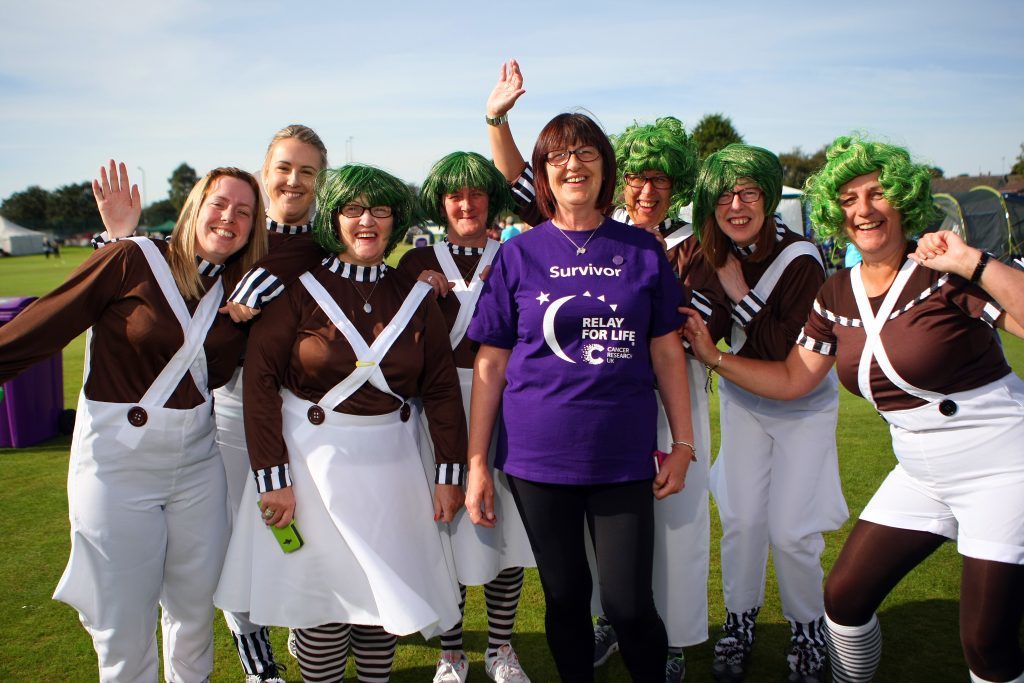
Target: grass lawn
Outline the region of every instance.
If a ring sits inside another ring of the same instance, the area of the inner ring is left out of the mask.
[[[61,437],[29,449],[0,449],[8,483],[0,491],[0,535],[9,540],[0,562],[0,681],[87,681],[96,679],[95,654],[74,610],[50,599],[65,565],[69,549],[66,486],[69,437]],[[880,612],[885,643],[879,681],[966,681],[967,675],[958,640],[958,609],[960,562],[952,544],[946,544],[893,591]],[[842,482],[853,520],[894,463],[886,426],[867,403],[841,391],[838,437]],[[528,570],[514,641],[524,666],[535,683],[558,680],[544,638],[543,599],[535,570]],[[37,256],[0,259],[0,296],[39,295],[57,285],[92,250],[67,248],[58,261]],[[766,604],[761,614],[750,681],[778,681],[786,667],[784,654],[790,631],[781,614],[774,578],[769,568]],[[689,681],[710,681],[711,644],[724,617],[717,546],[722,532],[712,511],[711,574],[708,587],[694,586],[694,590],[709,590],[711,641],[687,650]],[[392,681],[430,681],[437,651],[417,636],[401,640]],[[471,680],[483,681],[482,653],[487,641],[482,590],[470,589],[466,613],[466,646],[472,660]],[[241,681],[242,677],[231,639],[220,617],[215,632],[216,662],[213,682]],[[64,351],[65,394],[67,407],[75,406],[82,372],[83,338],[79,338]],[[273,629],[274,648],[288,666],[287,681],[301,681],[297,666],[285,652],[286,629]],[[825,566],[831,566],[852,524],[851,520],[839,531],[826,535]],[[597,672],[598,683],[629,680],[618,656]],[[1024,368],[1024,341],[1006,337],[1006,352],[1014,369]],[[717,393],[712,398],[713,453],[718,452]]]

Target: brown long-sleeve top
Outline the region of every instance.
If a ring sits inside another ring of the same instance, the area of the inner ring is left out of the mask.
[[[287,449],[283,438],[280,387],[284,387],[298,397],[315,403],[354,370],[357,354],[300,282],[295,283],[261,314],[250,334],[244,369],[244,417],[250,460],[262,492],[289,485]],[[440,481],[461,480],[467,449],[466,424],[457,376],[443,316],[432,296],[427,295],[379,365],[392,391],[405,398],[421,397],[429,422]],[[414,283],[392,271],[358,267],[330,257],[310,272],[333,298],[370,346],[401,306]],[[340,413],[371,416],[393,412],[402,406],[396,398],[366,383],[334,409]],[[370,313],[363,311],[366,301],[373,307]]]
[[[397,268],[402,275],[410,280],[414,280],[426,269],[443,272],[433,248],[414,248],[404,254]],[[483,249],[466,248],[448,245],[456,265],[463,274],[465,284],[469,283],[482,255]],[[472,369],[480,345],[465,335],[453,352],[456,368]],[[461,307],[458,297],[452,292],[445,297],[437,297],[437,303],[444,317],[446,327],[449,332],[453,328]]]
[[[812,256],[800,255],[787,266],[767,300],[762,302],[752,290],[732,307],[732,322],[737,322],[745,328],[746,342],[737,355],[764,360],[783,360],[788,355],[810,314],[815,296],[826,278],[822,265]],[[757,262],[747,260],[752,250],[734,247],[734,252],[740,261],[745,281],[752,289],[785,247],[794,242],[807,240],[791,231],[777,219],[776,240],[771,245],[772,253],[767,259]],[[731,334],[727,330],[724,334],[728,340]]]
[[[244,275],[229,296],[229,300],[259,310],[282,293],[285,287],[292,285],[303,273],[319,265],[326,255],[313,239],[311,224],[295,226],[279,223],[267,217],[268,253]]]
[[[35,363],[59,351],[78,335],[92,326],[93,340],[89,353],[91,369],[84,387],[86,399],[129,404],[139,401],[174,354],[184,343],[183,331],[156,280],[140,247],[131,241],[119,241],[96,251],[57,288],[34,302],[13,320],[0,328],[0,382],[6,381]],[[223,315],[217,315],[204,343],[211,390],[229,381],[245,343],[245,330]],[[190,409],[205,402],[191,375],[187,372],[164,407],[175,409]],[[205,287],[212,286],[223,267],[200,260],[197,265]],[[199,300],[185,300],[189,312],[194,313]],[[154,239],[154,244],[166,255],[167,242]]]

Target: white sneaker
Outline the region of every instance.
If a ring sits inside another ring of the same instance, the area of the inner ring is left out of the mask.
[[[489,651],[485,656],[485,669],[488,676],[497,683],[531,683],[529,679],[521,667],[517,656],[510,643],[505,643],[493,652]]]
[[[438,661],[436,671],[432,683],[465,683],[468,675],[468,661],[463,651],[442,651],[441,657]]]

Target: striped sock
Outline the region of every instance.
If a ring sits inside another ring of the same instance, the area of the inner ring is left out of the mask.
[[[494,652],[502,645],[510,642],[514,626],[519,601],[524,580],[524,569],[520,567],[506,568],[493,580],[485,585],[484,588],[488,619],[488,652]]]
[[[356,660],[357,678],[362,683],[387,683],[389,680],[397,646],[397,636],[386,632],[381,626],[354,625],[352,631],[352,648]]]
[[[882,640],[880,627],[877,617],[874,613],[866,624],[858,626],[846,626],[835,623],[825,616],[826,626],[826,639],[832,669],[833,679],[836,683],[855,683],[868,682],[872,680],[878,667],[881,655],[881,646]]]
[[[335,623],[306,629],[294,629],[297,657],[303,680],[308,683],[343,683],[352,632],[352,625]]]
[[[275,664],[269,636],[269,629],[264,626],[259,628],[254,632],[247,634],[235,633],[229,629],[237,651],[241,664],[246,675],[256,675],[268,670]]]
[[[441,634],[440,638],[442,651],[454,652],[463,650],[463,621],[462,618],[449,630]],[[459,609],[460,615],[464,615],[465,604],[466,600],[466,585],[459,584],[460,596]]]

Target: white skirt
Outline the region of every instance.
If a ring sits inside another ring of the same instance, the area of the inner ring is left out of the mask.
[[[493,433],[488,458],[494,485],[494,506],[497,522],[494,528],[473,525],[465,509],[460,510],[451,524],[440,523],[442,533],[448,537],[454,556],[458,581],[464,585],[484,585],[492,581],[505,569],[516,567],[536,567],[535,561],[527,534],[504,473],[494,468],[494,462],[497,434],[496,428]],[[426,418],[421,411],[421,454],[428,481],[433,482],[435,467],[433,447]],[[473,373],[472,369],[458,368],[465,413],[468,420]]]
[[[284,432],[296,502],[295,523],[306,544],[300,550],[286,555],[260,517],[255,483],[251,476],[246,485],[214,604],[225,610],[248,612],[253,623],[305,628],[336,622],[379,626],[398,636],[420,631],[428,638],[450,629],[460,619],[458,591],[450,557],[446,558],[433,520],[432,487],[425,483],[418,458],[417,422],[401,422],[398,412],[380,416],[350,416],[327,410],[323,425],[311,425],[306,414],[312,404],[282,390]]]

